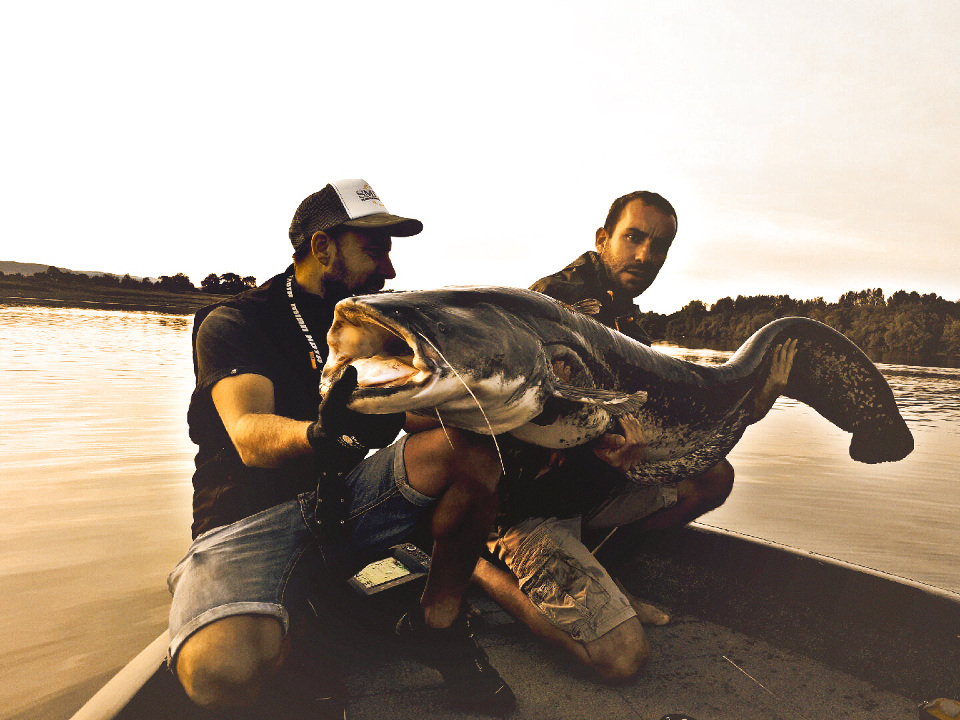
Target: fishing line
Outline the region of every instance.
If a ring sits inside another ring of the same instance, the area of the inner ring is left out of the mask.
[[[435,407],[435,412],[438,418],[440,425],[451,448],[451,449],[456,450],[452,441],[443,422],[438,408]]]
[[[613,535],[615,533],[619,526],[612,529],[600,542],[590,553],[595,556],[598,552],[603,546]]]
[[[452,365],[446,359],[442,352],[424,335],[418,332],[418,334],[440,357],[452,371],[467,391],[477,405],[488,428],[500,461],[503,473],[506,474],[505,464],[491,424],[488,419],[479,401],[473,392]]]
[[[732,665],[743,674],[776,700],[782,703],[781,697],[780,698],[733,661],[723,654],[722,658]],[[808,719],[794,707],[787,705],[798,716],[804,720]]]

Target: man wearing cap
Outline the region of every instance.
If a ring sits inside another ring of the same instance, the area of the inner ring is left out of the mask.
[[[391,238],[416,235],[423,229],[420,221],[389,214],[377,194],[364,180],[335,181],[303,200],[288,231],[295,250],[293,265],[261,286],[198,312],[194,327],[195,388],[188,413],[190,437],[198,446],[194,478],[194,543],[167,580],[173,596],[170,618],[170,663],[190,698],[203,707],[220,708],[259,706],[342,716],[342,704],[312,705],[283,688],[308,666],[310,648],[296,639],[307,605],[307,591],[317,578],[342,580],[392,545],[402,541],[421,517],[429,516],[434,542],[432,567],[419,607],[404,615],[396,629],[403,647],[441,672],[454,702],[467,709],[498,714],[511,710],[516,700],[474,641],[461,611],[462,596],[495,513],[499,464],[489,439],[465,432],[430,430],[394,439],[404,424],[404,415],[361,415],[346,409],[347,400],[356,384],[356,373],[348,372],[320,399],[319,381],[327,350],[324,339],[338,301],[352,294],[375,292],[396,275],[390,259]],[[368,448],[384,448],[366,458]]]
[[[649,645],[641,623],[663,624],[668,618],[664,613],[629,596],[599,563],[581,537],[583,530],[600,538],[627,523],[649,530],[682,525],[721,505],[732,490],[734,470],[725,458],[700,476],[665,485],[636,486],[623,473],[643,460],[644,444],[639,421],[629,416],[621,418],[620,434],[605,435],[596,446],[583,446],[553,457],[547,467],[529,450],[525,471],[504,481],[500,530],[490,549],[510,569],[510,573],[482,560],[476,570],[477,583],[539,635],[569,651],[606,681],[622,681],[635,675],[649,659]],[[597,320],[639,341],[649,340],[637,320],[639,312],[632,300],[648,288],[661,270],[677,230],[677,215],[671,204],[659,194],[641,190],[615,200],[595,237],[596,250],[583,254],[564,269],[535,282],[531,288],[594,314]],[[765,387],[754,402],[754,422],[765,415],[785,385],[795,346],[780,353]],[[553,368],[563,378],[565,368]]]

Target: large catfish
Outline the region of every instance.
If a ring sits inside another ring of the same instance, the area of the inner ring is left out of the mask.
[[[853,459],[867,464],[900,460],[912,451],[914,442],[885,379],[861,350],[841,334],[820,322],[798,317],[779,319],[758,330],[725,364],[705,366],[673,358],[610,329],[577,310],[533,291],[496,287],[461,287],[363,296],[340,301],[327,339],[330,351],[323,373],[323,387],[333,384],[348,364],[357,367],[359,386],[351,398],[350,408],[369,413],[408,411],[437,417],[446,425],[489,434],[509,433],[524,441],[549,448],[564,448],[586,443],[615,428],[617,416],[629,413],[639,418],[647,445],[645,462],[629,472],[637,483],[665,482],[700,473],[720,460],[735,446],[751,420],[750,405],[765,380],[776,345],[794,337],[799,343],[784,395],[805,403],[852,436],[849,452]],[[566,383],[553,371],[560,363],[573,371]]]

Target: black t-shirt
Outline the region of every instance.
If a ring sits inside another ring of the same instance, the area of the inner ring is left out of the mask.
[[[239,307],[221,306],[211,311],[202,322],[197,334],[196,346],[197,364],[197,389],[209,389],[219,380],[229,376],[250,373],[268,376],[270,365],[265,356],[266,347],[263,342],[257,340],[258,330],[248,322]]]
[[[281,468],[257,468],[244,465],[226,431],[211,398],[211,387],[228,376],[251,373],[267,377],[274,385],[275,414],[298,420],[316,420],[320,400],[319,389],[320,371],[310,347],[291,310],[283,274],[272,279],[259,288],[242,294],[224,303],[200,310],[195,321],[194,356],[197,384],[191,400],[188,418],[191,439],[198,445],[194,478],[194,519],[192,531],[194,537],[212,528],[231,523],[296,497],[300,493],[317,489],[318,466],[317,458],[306,456],[289,462]],[[334,302],[295,290],[295,301],[314,338],[321,338],[321,353],[327,350],[322,341],[332,321]]]

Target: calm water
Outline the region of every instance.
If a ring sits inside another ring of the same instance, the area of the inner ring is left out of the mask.
[[[159,633],[167,620],[166,574],[189,544],[192,447],[186,435],[185,412],[192,385],[189,318],[159,314],[0,306],[0,501],[6,513],[0,534],[0,718],[11,718],[70,688],[116,670]],[[960,453],[960,371],[882,365],[914,433],[918,448],[903,462],[876,466],[857,465],[847,455],[848,436],[802,405],[781,399],[763,422],[749,429],[730,457],[738,476],[729,502],[702,521],[959,591],[960,497],[957,488]],[[661,347],[666,352],[703,363],[722,362],[728,354]]]

